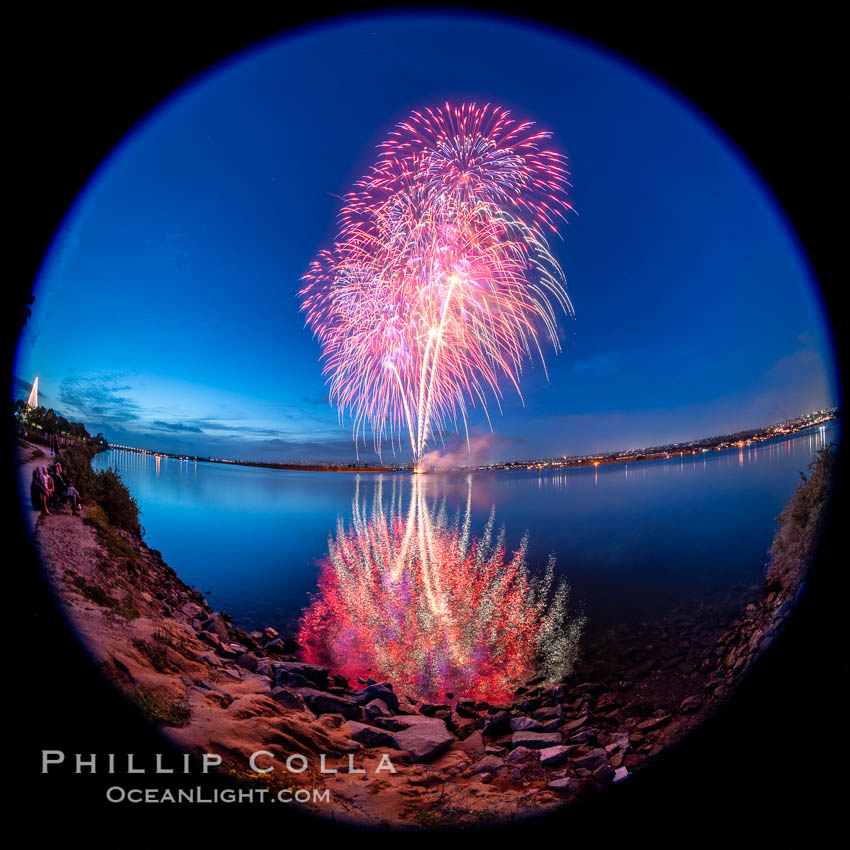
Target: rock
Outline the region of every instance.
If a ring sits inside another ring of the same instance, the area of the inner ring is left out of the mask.
[[[369,748],[384,747],[389,747],[393,746],[393,738],[391,734],[384,730],[358,722],[349,720],[345,723],[344,730],[352,740],[356,741],[364,746]]]
[[[592,744],[597,742],[596,730],[588,727],[580,730],[574,735],[569,738],[569,742],[576,745],[588,743]]]
[[[524,746],[519,746],[511,751],[507,756],[506,760],[513,763],[521,761],[532,755],[534,751]]]
[[[540,731],[542,727],[540,722],[528,717],[522,716],[510,718],[509,728],[511,732],[520,731]]]
[[[421,717],[422,722],[411,723],[407,728],[393,734],[392,741],[396,748],[408,752],[412,762],[417,763],[429,762],[449,748],[455,739],[447,729],[445,724],[441,719]]]
[[[614,707],[622,702],[622,698],[616,692],[608,692],[602,694],[598,699],[596,703],[596,711],[600,712]]]
[[[512,734],[511,743],[512,749],[521,746],[531,749],[543,749],[562,744],[562,739],[560,734],[556,733],[551,733],[528,731],[517,731]]]
[[[501,711],[487,717],[484,723],[482,731],[486,735],[493,737],[503,734],[509,730],[511,717],[507,711]]]
[[[203,628],[207,631],[214,633],[220,639],[225,641],[229,639],[230,635],[230,629],[224,615],[219,612],[213,612],[208,620],[203,624]]]
[[[236,661],[237,664],[246,669],[253,672],[257,670],[258,663],[256,657],[246,652],[239,655]]]
[[[650,718],[639,723],[638,723],[636,728],[641,732],[651,731],[656,729],[667,723],[670,718],[670,715],[662,715],[662,716]]]
[[[571,749],[569,746],[557,745],[558,746],[548,747],[540,750],[540,762],[542,766],[548,767],[552,767],[560,765],[567,761],[568,755]]]
[[[588,715],[585,714],[575,720],[563,724],[564,731],[568,733],[579,730],[582,727],[586,725],[589,719]]]
[[[268,627],[263,630],[263,635],[270,641],[277,639],[279,637],[279,633],[272,627]]]
[[[624,732],[622,733],[615,733],[610,736],[609,742],[605,747],[606,751],[610,753],[619,750],[625,750],[629,748],[630,744],[630,737],[628,733]]]
[[[277,655],[287,655],[287,649],[284,643],[281,639],[277,638],[271,641],[270,641],[263,646],[264,651],[270,654]]]
[[[560,705],[555,705],[553,706],[544,706],[534,711],[532,715],[536,720],[543,722],[554,720],[559,720],[563,719],[563,707]]]
[[[594,779],[601,784],[607,784],[613,780],[616,772],[614,768],[607,762],[599,765],[593,772]]]
[[[203,611],[202,607],[196,603],[188,602],[181,607],[182,612],[191,619],[197,619]]]
[[[679,706],[679,712],[684,713],[690,713],[696,711],[700,706],[702,699],[698,694],[684,699]]]
[[[274,675],[274,670],[270,660],[266,657],[257,659],[257,665],[254,671],[261,675],[265,675],[273,679]]]
[[[446,710],[450,710],[450,706],[443,704],[422,703],[419,708],[419,713],[426,716],[433,717],[439,712]]]
[[[295,692],[285,687],[276,687],[271,690],[271,695],[274,700],[285,707],[302,711],[306,709],[306,705],[302,697]]]
[[[505,752],[501,750],[491,753],[490,750],[494,748],[487,747],[485,748],[483,736],[481,730],[475,730],[463,740],[456,744],[456,748],[468,754],[469,758],[476,759],[482,758],[486,754],[501,755]]]
[[[486,755],[469,769],[472,774],[494,773],[505,768],[505,764],[504,760],[494,755]]]
[[[385,682],[383,683],[373,683],[362,689],[355,692],[351,695],[351,699],[359,705],[364,705],[375,699],[379,699],[383,701],[390,710],[394,711],[398,709],[399,705],[399,701],[394,692],[391,684]]]
[[[390,716],[390,712],[386,703],[383,700],[375,699],[365,705],[365,713],[370,718]]]
[[[298,675],[309,681],[320,688],[327,687],[327,683],[329,672],[327,668],[302,662],[290,661],[277,661],[273,663],[279,677],[285,673]]]
[[[308,707],[316,714],[338,713],[348,719],[354,719],[360,717],[360,707],[350,699],[310,688],[296,688],[296,692],[301,696]]]
[[[412,715],[400,715],[398,716],[377,716],[370,718],[373,724],[381,728],[391,731],[400,731],[409,727],[410,723],[404,722]]]
[[[594,770],[602,764],[608,764],[608,754],[604,749],[598,748],[585,754],[576,756],[570,759],[574,767],[579,768],[586,768],[590,770]]]
[[[553,790],[563,793],[574,793],[578,791],[579,787],[579,783],[578,779],[571,777],[566,777],[553,780],[548,783],[548,787]]]
[[[316,688],[316,683],[306,678],[298,673],[276,668],[274,675],[276,683],[282,686],[293,688]]]

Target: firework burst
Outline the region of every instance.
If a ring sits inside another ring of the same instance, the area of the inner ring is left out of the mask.
[[[541,147],[551,134],[512,119],[506,110],[472,104],[414,113],[394,130],[380,147],[378,162],[344,199],[338,239],[332,249],[321,252],[304,276],[300,294],[307,321],[319,341],[331,398],[343,416],[350,412],[356,442],[370,430],[378,453],[385,438],[400,449],[405,433],[416,464],[433,437],[448,428],[467,427],[469,405],[480,404],[489,422],[488,402],[501,407],[501,382],[508,382],[522,398],[519,381],[524,364],[538,356],[545,370],[541,334],[558,350],[556,307],[572,315],[562,270],[552,254],[546,237],[571,208],[565,198],[568,176],[563,156]]]
[[[427,505],[423,479],[413,477],[408,508],[404,509],[401,488],[394,488],[388,508],[384,509],[380,483],[371,511],[356,493],[351,527],[340,522],[320,574],[319,589],[302,615],[298,637],[306,661],[328,666],[350,678],[370,676],[388,680],[425,699],[441,699],[447,691],[496,702],[508,698],[516,687],[539,673],[554,681],[571,671],[585,619],[568,615],[568,589],[565,582],[555,583],[552,560],[542,576],[531,575],[526,562],[526,539],[512,556],[506,552],[503,532],[495,533],[493,514],[479,539],[470,535],[471,495],[464,512],[450,519],[444,505]]]

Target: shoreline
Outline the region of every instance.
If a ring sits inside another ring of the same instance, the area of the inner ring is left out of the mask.
[[[391,682],[349,682],[328,669],[298,661],[295,644],[271,628],[249,632],[234,625],[227,613],[213,611],[199,590],[189,587],[144,540],[110,526],[96,506],[85,505],[83,521],[60,512],[35,522],[34,544],[53,587],[79,636],[108,676],[180,748],[197,756],[215,752],[238,781],[256,786],[258,777],[250,768],[250,754],[262,749],[272,751],[280,769],[261,780],[270,788],[282,782],[330,789],[331,805],[305,805],[315,814],[357,824],[416,828],[521,819],[558,809],[628,778],[720,706],[787,619],[792,604],[788,594],[755,586],[734,615],[728,606],[699,603],[693,610],[673,609],[661,623],[643,629],[632,627],[585,648],[571,675],[556,683],[533,680],[519,686],[512,699],[498,706],[453,695],[436,705],[396,691]],[[366,775],[322,775],[315,769],[323,752],[333,764],[353,756]],[[314,765],[302,774],[289,774],[281,767],[290,753],[304,753]],[[383,753],[389,756],[397,772],[377,771]]]
[[[683,445],[699,445],[700,449],[673,449],[666,452],[663,447],[649,447],[637,450],[638,454],[628,457],[621,452],[563,458],[562,462],[551,458],[542,460],[506,461],[502,465],[464,466],[448,468],[415,469],[411,466],[368,466],[358,467],[342,464],[291,464],[257,461],[230,460],[154,451],[125,446],[109,445],[106,450],[122,451],[197,463],[206,463],[255,468],[274,469],[283,471],[391,474],[399,473],[416,474],[427,474],[512,471],[572,469],[605,465],[630,464],[700,455],[751,447],[792,438],[810,429],[837,424],[841,415],[836,414],[820,422],[810,424],[779,434],[757,438],[764,432],[765,428],[691,441]]]

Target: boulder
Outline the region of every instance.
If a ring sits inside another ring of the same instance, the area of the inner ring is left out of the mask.
[[[354,692],[350,698],[360,705],[364,705],[376,699],[383,701],[388,708],[393,711],[398,709],[399,705],[399,700],[395,693],[391,684],[386,682],[370,684],[360,690]]]
[[[382,716],[378,715],[371,718],[373,724],[389,731],[400,731],[409,727],[410,724],[405,722],[411,715],[389,716]]]
[[[594,779],[601,784],[606,784],[612,781],[615,776],[615,770],[609,762],[604,762],[592,771]]]
[[[316,683],[298,673],[277,668],[274,673],[274,677],[277,684],[283,686],[293,688],[316,688]]]
[[[305,703],[302,697],[295,692],[285,687],[276,687],[271,690],[271,695],[274,700],[285,707],[302,711],[306,709]]]
[[[485,720],[482,731],[486,735],[493,737],[503,734],[509,731],[511,718],[507,711],[501,711],[490,715]]]
[[[521,761],[527,757],[531,756],[534,751],[533,750],[523,746],[519,746],[514,749],[507,755],[506,760],[513,763]]]
[[[274,664],[278,678],[284,674],[294,674],[302,677],[320,688],[326,687],[329,673],[329,669],[322,667],[302,662],[292,661],[276,661]]]
[[[511,738],[511,747],[514,748],[521,746],[531,749],[544,749],[550,747],[557,746],[562,744],[562,739],[560,733],[552,733],[529,731],[515,731]]]
[[[469,734],[466,738],[457,744],[456,748],[466,753],[472,759],[481,759],[486,753],[482,732],[478,729]],[[502,751],[493,754],[500,754],[504,751]]]
[[[350,699],[310,688],[298,688],[294,691],[301,696],[306,704],[314,713],[319,715],[323,714],[338,713],[348,719],[354,719],[360,717],[360,707]]]
[[[511,732],[520,731],[541,731],[542,727],[541,723],[531,718],[523,716],[510,718],[509,728]]]
[[[505,764],[504,760],[494,755],[486,755],[470,768],[471,773],[476,774],[488,773],[492,774],[505,768]]]
[[[365,705],[365,713],[370,718],[390,716],[390,712],[386,703],[380,699],[374,699]]]
[[[256,657],[246,652],[238,656],[236,663],[240,666],[250,671],[255,672],[257,669],[258,663]]]
[[[181,608],[182,612],[191,619],[197,619],[203,611],[202,607],[196,603],[192,602],[186,602]]]
[[[608,754],[604,749],[598,748],[574,757],[570,759],[574,767],[579,768],[586,768],[592,771],[604,764],[608,764]]]
[[[575,720],[564,723],[563,726],[564,731],[569,733],[577,730],[586,725],[589,719],[588,715],[584,715]]]
[[[659,728],[666,723],[670,719],[670,715],[661,715],[663,716],[653,717],[638,723],[636,728],[641,732],[651,731]]]
[[[573,777],[565,777],[553,780],[548,783],[548,787],[553,790],[563,793],[575,793],[579,787],[579,780]]]
[[[554,767],[562,764],[567,761],[568,755],[571,749],[569,746],[560,745],[549,747],[540,750],[540,762],[542,766],[549,767]]]
[[[392,741],[396,748],[408,752],[412,762],[417,763],[429,762],[449,748],[455,739],[448,731],[445,724],[442,720],[420,716],[421,722],[410,723],[406,728],[393,734]]]
[[[222,640],[229,640],[230,634],[230,629],[224,615],[219,612],[213,612],[208,620],[204,622],[203,627],[205,630],[213,633]]]
[[[385,747],[393,747],[393,736],[387,731],[355,721],[350,720],[345,723],[344,730],[350,738],[368,748]]]

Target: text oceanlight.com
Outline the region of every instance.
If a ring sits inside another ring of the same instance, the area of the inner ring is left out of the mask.
[[[112,786],[106,790],[106,800],[113,803],[167,804],[172,803],[250,804],[271,802],[312,804],[330,803],[330,790],[317,788],[281,789],[276,791],[266,788],[238,789],[204,789],[200,787],[187,789],[125,788],[118,786]]]

